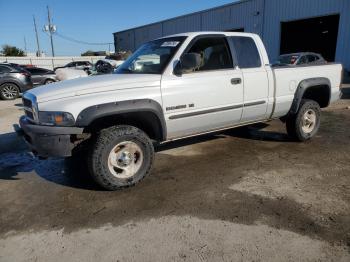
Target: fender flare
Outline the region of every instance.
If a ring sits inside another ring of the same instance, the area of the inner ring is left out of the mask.
[[[316,78],[311,78],[302,80],[299,84],[295,92],[293,101],[291,106],[290,111],[291,114],[295,114],[298,110],[303,96],[306,90],[311,87],[323,85],[328,86],[329,95],[331,91],[330,89],[331,87],[330,79],[322,77],[318,77]]]
[[[159,121],[161,126],[161,131],[162,139],[165,140],[167,135],[166,123],[161,105],[157,102],[151,99],[138,99],[136,100],[129,100],[117,102],[101,104],[88,107],[81,111],[78,116],[76,120],[76,126],[81,127],[86,127],[96,120],[103,117],[116,115],[126,113],[149,112],[155,114]]]
[[[9,79],[11,80],[5,80],[0,82],[0,86],[2,86],[4,84],[12,84],[16,85],[19,89],[20,93],[22,92],[22,87],[21,89],[22,84],[18,81],[14,79]]]

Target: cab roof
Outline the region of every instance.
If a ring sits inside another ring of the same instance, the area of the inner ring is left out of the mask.
[[[236,32],[217,31],[199,31],[197,32],[192,32],[182,33],[170,35],[164,36],[160,38],[159,39],[171,37],[177,37],[181,36],[194,37],[201,35],[217,35],[219,34],[227,36],[241,36],[252,37],[257,35],[252,33]]]

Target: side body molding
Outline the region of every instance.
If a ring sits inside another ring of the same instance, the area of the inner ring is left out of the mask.
[[[131,100],[123,101],[112,103],[101,104],[88,107],[81,111],[77,118],[76,122],[76,126],[81,127],[85,127],[92,123],[93,121],[103,117],[111,116],[120,114],[129,113],[137,113],[148,112],[152,113],[156,115],[160,123],[162,130],[162,136],[163,140],[166,140],[167,133],[166,124],[163,112],[161,105],[157,102],[151,99],[138,99],[136,100]]]
[[[300,82],[296,90],[290,111],[290,113],[295,113],[298,111],[300,103],[305,92],[308,88],[316,86],[328,86],[328,91],[330,95],[331,89],[330,91],[331,85],[330,81],[328,78],[318,77],[316,78],[312,78],[306,79]]]

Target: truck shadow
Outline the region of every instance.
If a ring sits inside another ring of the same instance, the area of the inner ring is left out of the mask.
[[[295,142],[285,133],[275,131],[267,130],[263,130],[270,125],[263,123],[256,123],[258,124],[254,124],[234,129],[226,130],[225,134],[230,136],[235,137],[253,140],[265,141],[274,142]],[[281,125],[283,125],[282,122]]]
[[[267,127],[269,127],[269,125],[265,123],[258,123],[247,126],[234,128],[223,131],[207,134],[202,135],[168,142],[164,144],[158,145],[155,150],[157,152],[195,144],[213,140],[223,138],[228,136],[233,137],[246,139],[251,140],[265,141],[276,142],[295,142],[285,133],[283,133],[276,131],[263,130]]]
[[[14,131],[13,133],[0,135],[0,143],[1,147],[0,156],[0,168],[1,172],[0,179],[19,179],[16,174],[24,172],[34,172],[44,179],[51,182],[65,186],[82,189],[91,190],[103,191],[93,180],[90,176],[85,157],[77,157],[73,159],[51,158],[45,160],[41,160],[33,156],[30,152],[26,152],[28,149],[22,139]],[[198,136],[174,141],[155,146],[155,151],[159,153],[176,148],[204,143],[219,139],[222,139],[226,137],[241,138],[249,140],[284,142],[291,142],[287,135],[279,132],[262,130],[269,125],[262,123],[245,127],[237,128],[215,133]]]

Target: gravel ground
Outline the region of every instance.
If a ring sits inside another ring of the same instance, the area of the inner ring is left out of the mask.
[[[61,159],[37,160],[29,154],[21,139],[14,132],[13,126],[22,113],[20,100],[9,102],[0,101],[0,261],[237,261],[350,261],[350,109],[350,89],[344,89],[345,94],[342,100],[323,111],[320,133],[312,140],[306,143],[291,142],[286,135],[284,125],[277,121],[252,126],[247,129],[236,129],[219,134],[202,136],[169,144],[158,149],[156,160],[151,176],[133,188],[115,192],[106,192],[94,185],[86,174],[84,165],[68,165]]]

